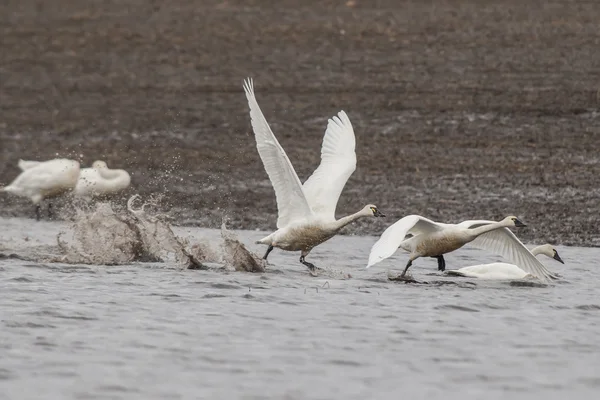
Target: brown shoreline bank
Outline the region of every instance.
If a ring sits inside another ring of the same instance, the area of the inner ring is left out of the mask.
[[[436,220],[454,222],[466,219],[498,219],[516,213],[530,225],[518,234],[526,242],[600,246],[600,115],[598,111],[600,83],[600,8],[594,2],[578,1],[467,1],[424,4],[419,1],[307,1],[299,8],[294,1],[176,1],[165,3],[132,0],[108,2],[60,0],[49,4],[27,1],[0,4],[0,187],[18,175],[18,158],[42,160],[62,155],[78,159],[87,167],[97,158],[132,172],[132,187],[123,195],[165,193],[165,207],[176,223],[218,227],[225,213],[232,228],[274,229],[276,218],[275,197],[254,145],[241,79],[254,76],[258,102],[303,181],[318,166],[321,141],[328,118],[344,108],[353,123],[357,138],[358,167],[343,191],[337,213],[342,216],[373,202],[389,216],[384,220],[364,221],[348,229],[346,233],[377,234],[402,215],[420,214]],[[32,207],[25,201],[0,193],[0,215],[32,215]]]

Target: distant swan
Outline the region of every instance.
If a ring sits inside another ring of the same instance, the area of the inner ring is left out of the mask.
[[[525,271],[544,281],[555,277],[519,240],[508,228],[525,226],[517,217],[509,216],[499,222],[481,220],[465,221],[459,224],[450,224],[438,223],[417,215],[411,215],[401,219],[386,229],[379,240],[373,245],[369,257],[367,268],[393,255],[399,247],[410,253],[409,261],[400,277],[404,277],[412,262],[420,257],[432,257],[438,259],[438,270],[445,271],[445,261],[442,255],[458,249],[468,243],[488,251],[501,255],[520,267]],[[413,234],[410,238],[406,239],[407,234]]]
[[[302,186],[300,181],[290,161],[271,130],[255,98],[252,78],[244,81],[244,88],[250,109],[251,122],[255,136],[258,151],[276,194],[278,213],[277,226],[278,230],[257,242],[269,246],[263,258],[266,259],[275,246],[287,251],[301,251],[300,262],[313,271],[316,267],[304,259],[314,247],[335,236],[342,227],[362,217],[381,217],[385,216],[373,205],[367,205],[357,213],[335,220],[335,210],[339,197],[347,180],[356,168],[355,139],[354,132],[349,119],[344,111],[340,111],[338,116],[329,120],[323,141],[321,153],[321,164]]]
[[[76,161],[65,159],[55,159],[43,162],[19,160],[18,166],[23,171],[12,183],[1,189],[4,191],[15,195],[29,198],[36,207],[36,219],[40,220],[40,204],[43,199],[57,196],[73,189],[76,185],[80,170],[80,164]],[[48,213],[51,214],[51,203],[48,206]]]
[[[81,169],[78,181],[74,191],[76,196],[83,197],[90,197],[116,193],[127,188],[130,184],[130,177],[129,173],[121,169],[109,169],[107,165],[104,161],[95,161],[91,168],[85,168]]]
[[[498,263],[491,263],[464,267],[457,270],[447,270],[445,274],[456,276],[460,276],[483,279],[522,279],[530,275],[517,266],[513,264],[497,262]],[[531,253],[536,256],[541,254],[557,260],[559,262],[564,264],[556,249],[555,250],[551,244],[546,244],[532,248]]]

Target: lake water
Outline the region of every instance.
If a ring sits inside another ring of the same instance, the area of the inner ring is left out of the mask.
[[[339,236],[316,248],[306,259],[331,271],[312,278],[298,261],[299,254],[273,250],[268,272],[259,274],[213,270],[183,270],[170,263],[151,263],[115,266],[75,265],[0,258],[0,399],[400,399],[438,398],[451,399],[533,399],[594,398],[600,391],[600,269],[597,264],[600,248],[556,247],[566,264],[543,258],[543,262],[563,279],[549,286],[439,276],[435,259],[418,259],[412,268],[413,277],[430,284],[406,284],[387,280],[388,269],[402,270],[407,258],[401,251],[378,267],[364,270],[368,252],[376,237]],[[39,254],[55,245],[57,233],[68,228],[66,223],[0,218],[0,253]],[[499,260],[483,252],[466,248],[446,256],[448,269]],[[218,242],[219,231],[193,228],[175,228],[177,235]],[[250,249],[262,255],[265,248],[252,243],[265,232],[237,232]],[[344,280],[342,272],[353,275]]]

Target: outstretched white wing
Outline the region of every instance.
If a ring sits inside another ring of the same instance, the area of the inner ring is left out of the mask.
[[[323,141],[321,152],[321,162],[319,166],[303,185],[304,193],[313,212],[326,220],[335,220],[335,211],[339,197],[349,177],[356,170],[355,138],[353,128],[349,119],[344,111],[340,111],[338,115],[329,120]]]
[[[370,253],[367,268],[393,255],[408,233],[416,235],[429,233],[443,229],[441,225],[426,218],[416,215],[410,215],[401,219],[386,229],[377,242],[373,246]]]
[[[278,213],[277,227],[281,228],[298,219],[308,218],[313,215],[303,191],[301,183],[288,157],[271,130],[257,102],[255,97],[252,79],[246,79],[244,83],[244,88],[250,109],[251,122],[255,136],[258,151],[276,194]]]
[[[482,234],[470,243],[473,246],[499,255],[505,258],[526,272],[534,276],[543,281],[547,281],[550,279],[557,279],[556,275],[552,274],[525,246],[508,228],[502,228]],[[465,221],[457,225],[470,229],[489,224],[495,221],[477,220],[472,221]]]

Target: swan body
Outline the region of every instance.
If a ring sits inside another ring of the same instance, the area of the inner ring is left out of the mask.
[[[414,260],[420,257],[432,257],[438,259],[438,269],[443,271],[445,267],[444,254],[451,252],[469,243],[475,246],[503,256],[522,268],[526,272],[544,281],[555,277],[519,240],[508,228],[526,226],[516,217],[510,216],[498,222],[482,220],[466,221],[459,224],[451,224],[439,223],[417,215],[411,215],[401,219],[386,229],[379,240],[374,244],[369,255],[368,268],[393,255],[397,249],[401,248],[410,253],[408,264],[402,274],[403,277]],[[412,237],[406,238],[409,233]]]
[[[508,263],[496,262],[498,263],[492,263],[470,266],[458,269],[459,270],[449,270],[445,272],[449,275],[492,280],[517,279],[523,279],[532,275],[524,271],[516,265]]]
[[[1,189],[4,191],[19,196],[29,198],[36,207],[36,214],[38,220],[40,216],[40,204],[43,199],[58,196],[73,189],[77,183],[80,171],[80,166],[77,161],[66,159],[55,159],[42,162],[20,160],[18,165],[22,172],[12,183]]]
[[[130,176],[127,171],[120,169],[109,169],[106,163],[102,161],[96,161],[92,164],[92,168],[85,168],[81,169],[78,181],[74,191],[75,195],[79,197],[85,197],[89,198],[102,195],[113,194],[127,188],[130,184]]]
[[[259,154],[275,191],[278,211],[277,230],[256,243],[269,245],[264,260],[275,247],[288,251],[301,251],[300,261],[313,271],[316,266],[303,260],[314,247],[333,237],[346,225],[360,218],[367,217],[384,217],[375,205],[369,204],[356,213],[336,220],[335,213],[337,203],[346,182],[356,168],[355,139],[352,124],[344,111],[340,111],[336,117],[329,119],[321,150],[321,163],[304,184],[301,183],[289,159],[270,128],[256,100],[252,78],[244,81],[244,89],[250,110],[251,121]]]
[[[508,279],[523,279],[531,276],[532,275],[524,271],[516,265],[513,264],[497,262],[498,263],[491,263],[464,267],[457,270],[449,270],[445,272],[449,275],[460,276],[483,279],[495,279],[499,280]],[[557,251],[549,244],[544,244],[546,245],[538,246],[531,250],[531,253],[535,256],[542,254],[554,259],[564,264]]]

